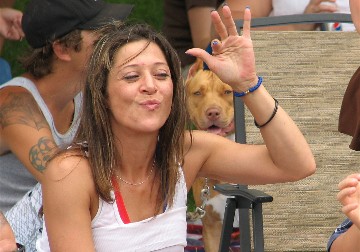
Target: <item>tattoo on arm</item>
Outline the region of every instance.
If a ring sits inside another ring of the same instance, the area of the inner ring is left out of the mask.
[[[29,152],[29,159],[33,167],[40,172],[44,171],[46,167],[46,163],[51,157],[54,153],[56,151],[57,147],[56,143],[51,139],[47,137],[43,137],[39,139],[38,143],[31,148]]]
[[[32,95],[26,92],[13,92],[8,95],[2,103],[0,107],[0,125],[3,129],[8,126],[16,124],[20,124],[24,125],[29,126],[37,130],[44,128],[49,128],[48,124],[44,116],[38,106]]]

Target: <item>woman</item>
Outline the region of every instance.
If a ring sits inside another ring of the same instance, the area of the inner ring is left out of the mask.
[[[183,251],[186,244],[186,195],[197,175],[236,183],[251,184],[263,184],[299,180],[315,172],[315,163],[310,148],[296,125],[261,84],[261,79],[256,76],[254,53],[250,36],[250,9],[245,10],[245,22],[243,36],[238,35],[229,7],[225,6],[223,10],[223,21],[215,10],[211,14],[212,21],[221,39],[212,41],[213,56],[197,48],[186,51],[191,55],[202,58],[224,82],[229,83],[251,111],[263,137],[266,145],[242,145],[212,134],[200,131],[184,131],[187,120],[183,83],[180,72],[180,63],[172,47],[162,36],[143,25],[114,28],[109,29],[96,45],[90,64],[84,95],[83,117],[76,144],[50,161],[44,174],[46,178],[43,184],[44,213],[46,229],[37,244],[37,251],[108,251]]]

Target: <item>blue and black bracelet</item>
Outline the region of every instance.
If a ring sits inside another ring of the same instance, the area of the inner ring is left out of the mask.
[[[239,97],[245,96],[247,94],[253,92],[258,89],[261,84],[262,84],[262,80],[263,80],[261,76],[259,76],[258,79],[258,81],[256,85],[248,89],[247,91],[243,92],[240,93],[235,91],[233,92],[234,94],[234,96]]]

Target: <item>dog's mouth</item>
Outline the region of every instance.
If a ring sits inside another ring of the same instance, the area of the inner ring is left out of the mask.
[[[220,135],[220,134],[222,130],[223,129],[217,126],[213,125],[207,128],[207,132],[215,134]]]
[[[214,125],[212,125],[209,127],[208,127],[206,131],[210,133],[216,134],[222,136],[226,136],[230,133],[234,131],[234,125],[233,121],[227,126],[222,128],[218,126]]]

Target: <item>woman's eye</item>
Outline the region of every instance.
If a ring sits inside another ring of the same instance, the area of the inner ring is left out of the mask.
[[[156,73],[155,76],[159,79],[164,80],[168,78],[169,77],[171,76],[169,74],[165,72],[160,72],[162,73]]]
[[[126,75],[122,78],[128,81],[134,81],[138,79],[139,77],[139,75],[132,74],[130,75]]]

